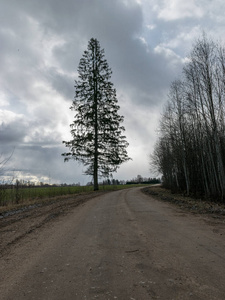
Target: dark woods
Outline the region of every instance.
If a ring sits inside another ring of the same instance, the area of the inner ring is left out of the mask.
[[[225,122],[224,118],[225,110],[224,104],[225,98],[225,48],[208,39],[204,34],[201,39],[196,42],[191,53],[187,63],[183,69],[183,75],[181,79],[177,80],[172,83],[168,97],[168,102],[161,118],[160,129],[160,136],[157,142],[152,156],[151,163],[163,176],[163,184],[167,187],[174,191],[181,191],[187,194],[199,197],[203,196],[218,201],[224,201],[225,197]]]

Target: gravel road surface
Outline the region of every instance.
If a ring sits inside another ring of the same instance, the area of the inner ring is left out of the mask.
[[[32,213],[22,212],[15,217],[13,221],[6,223],[12,216],[2,218],[2,228],[0,222],[0,235],[12,238],[9,242],[4,244],[5,239],[0,241],[5,245],[1,248],[0,269],[0,299],[5,300],[35,299],[46,300],[94,299],[143,300],[153,299],[176,300],[225,300],[225,217],[217,219],[208,216],[196,215],[183,211],[179,208],[169,203],[162,202],[142,193],[139,187],[101,194],[93,198],[84,199],[77,205],[72,204],[76,199],[70,199],[66,209],[59,203],[40,208],[33,209]],[[21,216],[27,214],[26,219]]]

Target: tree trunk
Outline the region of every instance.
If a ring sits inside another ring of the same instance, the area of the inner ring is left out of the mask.
[[[93,67],[94,86],[94,135],[94,172],[93,176],[94,182],[94,191],[99,190],[98,181],[98,109],[97,88],[98,90],[97,81],[97,70],[96,55],[96,51],[97,45],[95,44],[94,52]]]

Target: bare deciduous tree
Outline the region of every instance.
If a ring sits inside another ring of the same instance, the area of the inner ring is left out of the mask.
[[[224,199],[225,193],[225,139],[224,135],[225,131],[224,109],[225,93],[225,49],[221,46],[216,44],[204,35],[196,42],[190,54],[189,61],[184,67],[182,80],[174,81],[171,85],[168,102],[161,120],[160,133],[161,133],[152,156],[152,162],[162,173],[164,178],[165,184],[171,188],[179,189],[189,194],[203,194],[208,197],[214,197]]]

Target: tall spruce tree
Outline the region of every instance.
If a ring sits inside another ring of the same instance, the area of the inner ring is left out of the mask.
[[[83,163],[87,168],[84,174],[93,176],[94,182],[94,190],[98,190],[98,177],[108,177],[117,170],[120,164],[130,159],[126,150],[128,143],[123,133],[125,129],[121,124],[124,118],[118,114],[119,107],[115,89],[110,81],[112,72],[104,56],[104,49],[100,49],[100,42],[96,39],[92,38],[88,44],[88,48],[84,53],[80,61],[78,68],[79,79],[75,81],[75,97],[71,109],[76,112],[73,123],[70,125],[71,129],[72,140],[63,142],[70,150],[70,152],[61,154],[65,157],[64,160],[74,159]]]

